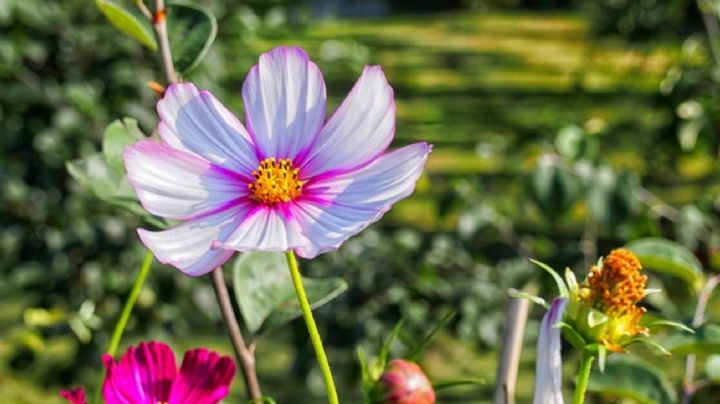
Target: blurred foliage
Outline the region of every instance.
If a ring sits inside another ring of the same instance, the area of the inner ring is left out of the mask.
[[[361,2],[201,1],[218,19],[217,39],[201,63],[184,77],[212,91],[242,117],[239,91],[246,72],[259,53],[281,43],[305,46],[325,73],[331,105],[337,105],[366,63],[380,63],[396,91],[398,107],[397,146],[421,139],[437,145],[415,196],[392,210],[386,219],[346,243],[340,250],[300,264],[308,277],[342,277],[350,288],[317,313],[345,389],[360,393],[352,347],[382,340],[401,317],[405,319],[406,335],[422,335],[452,307],[459,311],[435,347],[441,359],[429,352],[430,373],[483,371],[500,339],[508,288],[552,290],[526,260],[532,257],[581,272],[601,254],[640,236],[668,237],[691,249],[706,272],[720,268],[718,220],[718,76],[692,1],[597,1],[586,6],[565,2],[386,2],[379,12],[479,8],[491,5],[563,7],[561,14],[446,12],[439,15],[348,20],[313,18],[343,9],[362,15],[378,12],[355,7]],[[115,153],[105,128],[118,118],[133,117],[140,133],[151,134],[156,123],[154,92],[145,86],[149,80],[163,81],[153,53],[131,38],[120,35],[88,1],[0,0],[0,211],[0,275],[0,380],[4,372],[44,388],[95,382],[99,358],[143,254],[133,229],[144,224],[136,216],[101,202],[82,186],[82,175],[118,174],[111,163],[105,172],[92,165]],[[192,334],[201,343],[226,346],[209,280],[178,276],[174,270],[157,265],[132,317],[128,337],[176,340]],[[295,321],[258,346],[261,380],[284,387],[277,402],[292,402],[297,385],[319,386],[303,325]],[[671,287],[649,298],[649,308],[686,323],[695,303],[691,288]],[[487,389],[445,397],[451,402],[489,394]],[[674,287],[674,277],[656,274],[650,282]],[[66,161],[85,163],[76,167],[76,182],[65,169]],[[0,381],[0,391],[14,397],[20,394]],[[593,33],[619,33],[623,39],[596,37]],[[717,374],[715,360],[707,362],[708,374]],[[645,45],[625,41],[651,37]],[[521,386],[520,396],[527,398],[529,386]],[[127,119],[112,125],[136,126]],[[576,13],[591,13],[584,21]]]

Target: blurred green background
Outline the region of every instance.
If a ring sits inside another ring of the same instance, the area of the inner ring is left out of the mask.
[[[380,64],[395,90],[398,108],[395,147],[423,139],[436,145],[414,196],[398,204],[384,219],[334,252],[300,265],[313,277],[340,276],[350,284],[349,290],[316,313],[345,403],[360,402],[359,370],[354,355],[354,346],[376,347],[401,316],[408,322],[394,350],[402,353],[405,341],[417,340],[452,307],[460,312],[421,360],[432,378],[481,377],[486,384],[442,392],[439,403],[490,402],[508,287],[552,295],[552,285],[526,262],[532,256],[558,267],[571,266],[581,278],[596,257],[635,238],[655,235],[675,239],[694,251],[709,272],[720,268],[718,220],[719,77],[697,3],[689,0],[517,0],[198,1],[218,16],[218,38],[203,63],[184,78],[208,89],[242,117],[240,89],[246,73],[259,54],[280,44],[303,46],[324,72],[331,110],[342,100],[366,64]],[[77,385],[94,386],[101,365],[99,359],[144,253],[134,230],[143,224],[135,217],[100,202],[68,175],[64,163],[97,152],[105,126],[118,117],[135,117],[146,134],[154,130],[156,94],[146,86],[149,80],[164,81],[154,55],[110,26],[90,0],[0,0],[0,377],[2,403],[59,403],[58,389]],[[208,278],[190,279],[158,263],[142,293],[122,344],[161,338],[181,350],[201,344],[230,353]],[[322,403],[322,382],[301,320],[273,332],[257,347],[261,385],[281,403]],[[648,302],[648,308],[681,322],[690,319],[693,306],[690,291],[676,287]],[[530,312],[517,399],[529,403],[532,388],[535,341],[540,310]],[[682,357],[667,366],[675,383],[681,378]],[[653,275],[651,285],[673,285],[673,279]],[[243,395],[239,378],[234,385],[232,403]],[[720,308],[711,304],[711,318],[720,319]],[[709,387],[696,400],[714,393]],[[575,367],[568,361],[568,381]],[[117,1],[131,9],[133,1]],[[614,399],[594,396],[598,403]]]

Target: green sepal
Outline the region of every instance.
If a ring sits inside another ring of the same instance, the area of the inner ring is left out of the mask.
[[[667,327],[676,329],[695,334],[694,330],[686,325],[681,323],[668,320],[657,320],[643,325],[650,329],[656,328]]]
[[[587,345],[585,339],[569,324],[563,321],[557,323],[554,327],[561,329],[562,334],[565,339],[575,348],[579,350],[583,350]]]
[[[550,306],[544,299],[538,296],[533,295],[529,293],[520,291],[515,289],[508,289],[508,296],[513,297],[511,298],[525,299],[533,303],[541,306],[549,310]]]
[[[562,278],[553,268],[548,265],[544,263],[534,259],[530,259],[530,263],[531,262],[547,272],[549,274],[552,276],[556,284],[561,297],[568,298],[569,294],[567,286]]]

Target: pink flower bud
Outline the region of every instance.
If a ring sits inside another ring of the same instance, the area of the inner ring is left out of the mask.
[[[383,404],[435,404],[435,393],[429,380],[420,367],[416,363],[398,359],[391,361],[385,371],[381,376],[379,382],[382,393],[380,397]]]

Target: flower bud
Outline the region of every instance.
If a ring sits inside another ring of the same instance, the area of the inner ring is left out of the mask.
[[[435,404],[435,393],[429,380],[423,371],[416,363],[407,361],[400,359],[395,359],[390,362],[385,371],[381,376],[379,380],[380,390],[380,402],[384,404]]]

